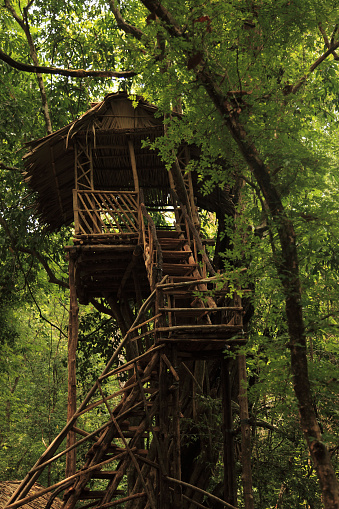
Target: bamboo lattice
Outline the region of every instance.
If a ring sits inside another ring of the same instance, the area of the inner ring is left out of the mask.
[[[125,191],[114,192],[100,191],[74,190],[75,235],[87,235],[110,234],[120,235],[129,234],[135,234],[139,232],[138,217],[138,194],[135,192],[123,192]]]

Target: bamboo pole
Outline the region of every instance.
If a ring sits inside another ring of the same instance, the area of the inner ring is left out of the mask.
[[[137,362],[143,359],[158,350],[164,348],[164,345],[160,345],[153,347],[153,346],[147,351],[136,358],[133,359],[127,362],[121,366],[112,371],[109,372],[104,375],[99,377],[99,381],[105,378],[119,373],[126,370],[132,365],[136,362]]]
[[[131,449],[115,417],[106,399],[102,390],[101,386],[99,384],[99,390],[104,401],[107,409],[110,415],[111,419],[115,426],[120,438],[122,441],[135,467],[140,479],[142,485],[148,498],[150,504],[152,509],[156,509],[150,491],[149,491],[144,478],[142,474],[139,466],[134,454]]]
[[[170,439],[169,418],[169,398],[168,387],[169,387],[167,371],[165,362],[161,359],[159,373],[159,419],[158,424],[160,429],[159,438],[158,459],[160,464],[160,457],[163,466],[158,474],[159,506],[163,509],[171,509],[171,503],[169,493],[169,488],[165,478],[170,472],[170,467],[171,467],[168,454],[163,454],[164,452],[169,450]]]
[[[33,501],[43,495],[50,492],[59,487],[64,486],[66,489],[72,480],[77,479],[77,478],[112,462],[122,458],[128,454],[124,451],[119,454],[90,467],[84,470],[81,470],[73,475],[47,488],[43,489],[36,493],[5,506],[7,508],[15,509],[15,508]],[[134,447],[133,451],[137,449]]]
[[[146,496],[146,492],[141,492],[124,497],[118,500],[112,501],[93,508],[94,509],[106,509],[123,503],[128,501],[137,499]]]
[[[177,349],[172,346],[171,351],[171,359],[175,367],[174,368],[165,354],[162,355],[163,360],[169,369],[175,381],[173,385],[173,390],[171,390],[172,402],[172,462],[171,468],[173,475],[176,479],[181,480],[181,443],[180,420],[180,404],[179,381],[179,377],[177,374],[176,370],[178,363],[178,356]],[[182,488],[180,485],[176,485],[174,489],[173,498],[174,507],[182,507]]]

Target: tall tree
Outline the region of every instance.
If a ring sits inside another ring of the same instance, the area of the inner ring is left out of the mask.
[[[307,87],[313,72],[339,48],[338,27],[329,15],[333,4],[327,5],[319,17],[316,2],[298,5],[283,2],[273,6],[270,1],[258,4],[243,2],[222,4],[218,2],[201,5],[193,2],[189,5],[175,2],[166,5],[152,0],[141,0],[149,12],[142,29],[144,36],[140,37],[140,28],[131,29],[131,25],[125,21],[115,2],[111,0],[110,5],[120,28],[140,41],[152,39],[156,47],[156,33],[161,33],[167,44],[166,55],[175,73],[178,69],[186,75],[186,80],[194,76],[197,84],[203,87],[215,109],[220,115],[239,151],[252,173],[279,239],[279,252],[276,258],[276,268],[284,293],[294,389],[298,402],[301,424],[320,481],[325,507],[339,508],[339,487],[328,450],[322,439],[321,432],[314,409],[308,373],[306,341],[295,227],[284,202],[277,175],[281,176],[284,171],[283,161],[273,163],[271,153],[275,140],[292,128],[286,120],[287,115],[298,115],[303,109],[303,103],[295,97],[299,92],[304,102],[310,103],[312,99],[312,87]],[[312,33],[314,43],[305,45],[305,37]],[[192,94],[192,85],[188,84],[185,94]],[[265,145],[258,137],[264,133],[267,140]],[[153,56],[153,63],[159,57],[159,53]],[[323,50],[323,37],[328,48]],[[326,34],[329,29],[331,34],[331,41]],[[321,25],[320,35],[316,25]]]

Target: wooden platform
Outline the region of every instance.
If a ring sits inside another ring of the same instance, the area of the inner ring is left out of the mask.
[[[67,254],[75,258],[75,272],[76,288],[78,299],[81,304],[87,304],[93,298],[99,298],[109,294],[116,296],[123,295],[127,298],[134,298],[136,293],[135,278],[137,278],[139,289],[143,299],[149,295],[150,289],[141,249],[138,245],[138,237],[134,235],[123,239],[115,236],[106,236],[100,239],[96,236],[92,238],[75,239],[75,246],[66,246]]]

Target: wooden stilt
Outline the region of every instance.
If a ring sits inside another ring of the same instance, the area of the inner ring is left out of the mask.
[[[76,352],[78,340],[78,314],[79,310],[77,300],[75,284],[75,259],[70,252],[69,259],[69,276],[70,298],[69,318],[68,337],[68,395],[67,420],[69,421],[75,413],[77,408],[76,401]],[[66,478],[76,473],[76,448],[74,448],[66,454]],[[67,435],[67,448],[72,447],[76,442],[76,431],[70,430]]]
[[[178,354],[176,348],[172,347],[171,358],[173,366],[166,363],[167,356],[163,355],[164,361],[167,365],[175,381],[172,385],[172,434],[173,438],[172,455],[172,463],[171,467],[172,475],[175,479],[181,480],[181,446],[180,423],[180,406],[179,383],[179,378],[176,372],[178,361]],[[173,507],[182,507],[182,489],[180,485],[176,484],[174,487],[173,498]]]
[[[227,502],[233,505],[237,505],[236,490],[235,465],[234,456],[233,429],[232,430],[233,424],[231,404],[231,386],[229,372],[229,359],[222,359],[221,363],[222,385],[222,398],[223,420],[224,468],[224,497]]]
[[[162,359],[160,362],[159,379],[159,402],[160,406],[159,413],[159,426],[160,430],[159,437],[160,447],[164,468],[163,472],[159,472],[159,479],[158,483],[159,491],[159,506],[163,509],[171,509],[170,496],[168,486],[163,474],[168,475],[169,469],[170,468],[168,455],[169,445],[169,416],[168,393],[169,382],[168,384],[167,366]]]
[[[59,487],[65,489],[65,509],[73,509],[86,500],[86,507],[109,507],[125,503],[126,509],[163,509],[182,508],[189,502],[198,507],[207,493],[192,486],[204,483],[205,471],[194,467],[190,480],[192,484],[182,483],[181,446],[181,411],[187,412],[187,417],[199,418],[199,398],[194,398],[196,393],[209,393],[205,363],[199,360],[220,355],[225,345],[241,341],[232,335],[241,330],[241,301],[234,302],[232,306],[227,306],[229,290],[219,275],[203,279],[205,272],[199,272],[200,247],[198,233],[194,235],[193,221],[184,207],[176,207],[177,230],[156,228],[141,198],[138,217],[142,235],[127,237],[137,219],[129,197],[123,192],[108,195],[103,191],[93,193],[94,205],[87,199],[92,191],[82,189],[84,218],[91,214],[105,225],[106,209],[101,205],[106,202],[114,211],[109,227],[115,229],[114,220],[120,222],[118,230],[109,235],[96,233],[95,223],[87,222],[87,227],[95,230],[93,234],[76,239],[74,248],[70,247],[69,273],[71,293],[69,323],[69,384],[68,423],[61,435],[30,473],[27,486],[21,492],[22,499],[42,470],[64,454],[67,459],[66,482]],[[75,264],[77,268],[77,288],[87,288],[88,300],[98,298],[97,290],[107,300],[124,336],[89,395],[76,412],[76,350],[78,331],[78,307],[75,290]],[[229,390],[228,365],[223,366],[223,384],[225,480],[225,508],[236,503],[232,443],[232,421]],[[118,390],[108,383],[103,390],[101,384],[105,379],[130,371],[128,381]],[[82,444],[88,448],[83,467],[75,467],[75,451]],[[92,416],[100,415],[109,421],[92,432],[92,425],[85,429]],[[115,367],[123,348],[127,349],[128,363]],[[211,448],[212,437],[209,433],[209,444],[201,438],[202,454]],[[51,458],[67,435],[67,449]],[[131,160],[136,190],[138,184],[132,149]],[[182,358],[197,368],[192,372],[182,362]],[[140,272],[141,251],[143,247],[145,266]],[[112,272],[112,286],[103,278]],[[147,299],[142,303],[149,291],[146,276],[147,270],[151,291]],[[125,489],[126,479],[128,484],[126,497],[121,488]],[[81,429],[75,425],[81,415]],[[131,313],[139,309],[135,320]],[[188,389],[192,377],[193,391]],[[166,275],[160,280],[162,270]]]
[[[242,353],[238,358],[239,386],[239,400],[240,412],[241,434],[242,438],[241,447],[242,477],[244,495],[245,509],[254,509],[254,504],[252,482],[251,457],[250,426],[248,422],[249,415],[248,414],[247,381],[246,366],[246,357]]]

